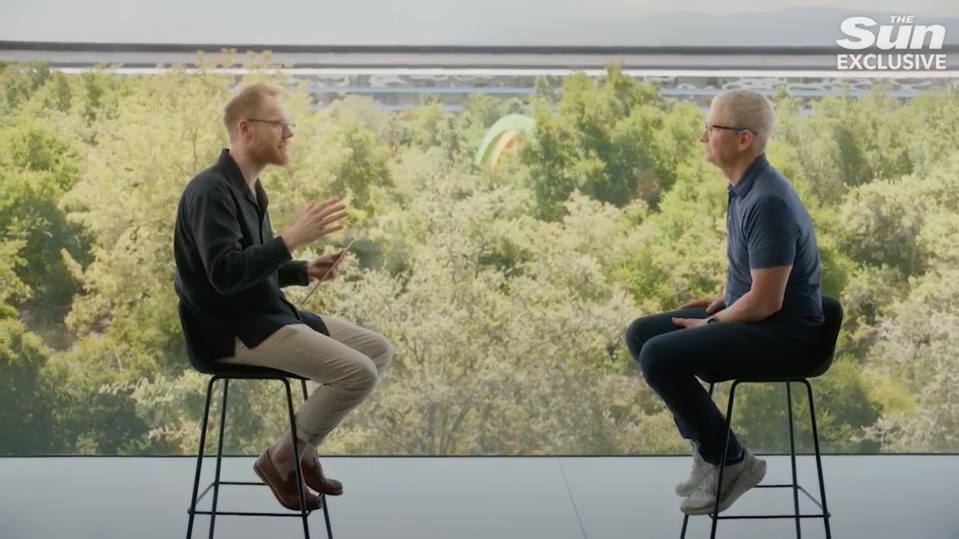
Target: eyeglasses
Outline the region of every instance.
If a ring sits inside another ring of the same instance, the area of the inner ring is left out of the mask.
[[[281,132],[287,129],[292,130],[296,128],[296,124],[288,122],[281,120],[266,120],[262,119],[248,118],[247,121],[252,122],[266,123],[272,125],[276,129]]]
[[[705,124],[705,131],[707,136],[711,136],[713,129],[720,129],[729,130],[737,132],[748,131],[755,132],[749,128],[743,127],[737,127],[727,126],[712,124]]]

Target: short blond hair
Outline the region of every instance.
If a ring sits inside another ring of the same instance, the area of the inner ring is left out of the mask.
[[[235,129],[238,122],[256,112],[266,98],[281,96],[281,89],[265,83],[256,83],[242,89],[231,98],[224,107],[223,120],[224,125],[231,139],[233,138]]]
[[[775,119],[775,114],[771,102],[762,94],[752,90],[739,89],[722,92],[714,98],[712,103],[732,127],[740,127],[747,128],[754,133],[757,151],[764,151],[772,133]]]

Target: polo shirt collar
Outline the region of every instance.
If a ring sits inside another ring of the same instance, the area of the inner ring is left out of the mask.
[[[764,153],[755,158],[743,174],[739,181],[734,185],[729,185],[728,187],[731,196],[744,197],[751,189],[756,179],[769,165],[768,161]]]

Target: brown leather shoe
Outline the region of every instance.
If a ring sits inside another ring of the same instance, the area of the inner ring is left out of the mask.
[[[253,467],[255,472],[272,491],[279,503],[288,509],[296,511],[300,511],[300,505],[295,473],[291,473],[285,478],[280,475],[270,457],[269,449],[258,458]],[[307,485],[303,485],[304,491],[304,496],[308,511],[318,510],[321,506],[320,498],[307,489]]]
[[[311,462],[304,463],[302,467],[304,478],[308,486],[313,489],[322,494],[334,496],[338,496],[343,494],[343,486],[341,482],[334,479],[327,478],[324,474],[318,458],[314,458]]]

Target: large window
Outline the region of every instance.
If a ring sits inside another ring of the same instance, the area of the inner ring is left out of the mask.
[[[694,297],[721,293],[724,286],[726,179],[704,161],[699,138],[710,98],[722,89],[750,87],[770,95],[778,114],[768,159],[796,185],[813,217],[822,255],[824,292],[841,299],[847,313],[831,371],[814,383],[825,452],[959,452],[959,151],[959,86],[951,76],[875,77],[788,71],[741,74],[723,70],[656,73],[611,65],[584,72],[566,69],[373,68],[260,70],[267,58],[257,58],[242,71],[205,68],[113,69],[16,61],[0,67],[0,454],[193,454],[206,380],[186,362],[173,289],[172,226],[181,189],[194,174],[211,164],[226,141],[220,118],[222,104],[238,84],[263,79],[285,87],[297,127],[290,168],[268,170],[264,177],[275,230],[283,230],[306,202],[331,194],[347,198],[353,210],[347,231],[296,255],[301,259],[357,239],[347,271],[307,299],[309,287],[287,289],[300,308],[340,316],[385,333],[396,347],[395,364],[367,402],[350,415],[321,451],[342,454],[639,454],[687,452],[670,416],[628,356],[622,337],[627,324],[638,316],[675,307]],[[280,434],[285,414],[279,386],[232,384],[231,451],[258,452]],[[745,386],[736,424],[745,442],[758,450],[783,450],[787,443],[783,387]]]

